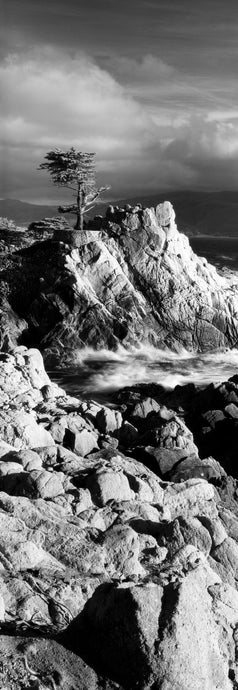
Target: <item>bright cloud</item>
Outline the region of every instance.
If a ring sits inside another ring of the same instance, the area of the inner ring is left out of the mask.
[[[211,187],[211,180],[215,189],[224,177],[223,188],[237,186],[238,144],[238,128],[237,109],[233,112],[232,108],[223,109],[219,99],[208,83],[192,84],[190,79],[178,74],[175,68],[150,55],[146,56],[139,62],[126,58],[117,59],[112,70],[104,69],[88,56],[80,53],[71,58],[56,49],[43,47],[20,55],[12,54],[0,64],[0,89],[6,94],[0,115],[1,156],[3,160],[2,195],[13,194],[26,198],[32,196],[53,198],[54,194],[44,173],[35,171],[46,151],[55,146],[68,148],[73,145],[82,150],[95,150],[97,154],[97,166],[101,180],[112,184],[112,195],[149,191],[166,188]]]

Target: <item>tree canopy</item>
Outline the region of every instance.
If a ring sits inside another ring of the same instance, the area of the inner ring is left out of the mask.
[[[78,151],[72,146],[67,152],[57,148],[48,152],[45,157],[45,162],[40,164],[39,169],[48,171],[55,185],[65,187],[71,190],[75,199],[74,204],[67,204],[59,207],[60,213],[70,213],[75,214],[77,218],[75,228],[83,230],[83,218],[84,214],[93,208],[101,193],[109,189],[109,186],[97,188],[95,176],[95,152],[84,152]]]

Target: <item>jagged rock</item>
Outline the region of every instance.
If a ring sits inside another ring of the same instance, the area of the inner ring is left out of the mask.
[[[122,422],[122,416],[120,412],[115,410],[111,409],[102,408],[98,413],[96,417],[96,423],[100,432],[106,434],[113,432],[121,428]]]
[[[224,408],[224,412],[230,417],[237,420],[238,418],[238,406],[231,402]]]
[[[187,576],[177,588],[169,587],[167,593],[167,603],[170,598],[170,616],[165,610],[165,616],[163,628],[163,637],[161,641],[156,682],[158,687],[167,690],[172,687],[188,688],[192,687],[197,690],[207,687],[215,687],[220,690],[228,690],[231,686],[228,673],[229,644],[224,644],[220,639],[219,628],[212,610],[212,601],[207,589],[206,572],[199,568]],[[190,636],[188,622],[189,618],[194,620]],[[232,641],[232,633],[230,632],[230,641]],[[216,584],[211,581],[208,585]],[[185,601],[187,602],[185,614]],[[196,647],[196,654],[193,653]]]
[[[237,477],[237,452],[238,430],[237,422],[238,406],[235,402],[238,392],[238,387],[236,381],[232,379],[217,386],[211,385],[195,395],[187,417],[187,423],[192,430],[194,435],[195,441],[199,446],[201,456],[204,457],[210,455],[220,462],[227,473]]]
[[[180,484],[169,485],[165,490],[164,495],[164,504],[171,511],[171,515],[175,517],[182,514],[186,517],[199,515],[200,511],[209,517],[216,516],[215,495],[214,487],[204,480],[196,478],[198,479],[190,479]]]
[[[154,584],[141,587],[127,583],[119,586],[104,585],[97,590],[85,609],[83,619],[74,621],[72,627],[73,633],[77,640],[77,630],[83,629],[84,633],[91,639],[90,656],[92,661],[99,656],[107,673],[123,684],[123,687],[149,687],[149,683],[152,679],[153,651],[157,636],[159,615],[161,611],[161,602],[163,594],[163,589]],[[128,615],[131,621],[131,626],[127,625]],[[77,648],[77,641],[74,647]]]
[[[156,460],[156,464],[159,472],[162,476],[167,475],[172,476],[173,468],[177,469],[178,473],[176,476],[179,477],[179,474],[181,467],[186,458],[186,462],[191,461],[191,473],[185,478],[189,478],[191,476],[201,476],[201,472],[196,472],[195,469],[199,459],[196,462],[196,457],[198,457],[194,455],[190,456],[190,450],[188,450],[188,458],[187,456],[187,451],[176,448],[170,450],[165,448],[155,448],[152,446],[145,446],[145,454]]]
[[[51,435],[42,425],[38,424],[34,415],[23,411],[16,412],[16,410],[7,412],[0,411],[0,422],[2,437],[3,440],[13,446],[17,450],[27,447],[31,448],[54,444],[54,441]]]
[[[98,448],[98,436],[90,429],[85,428],[77,429],[77,426],[74,431],[72,425],[70,429],[66,428],[65,432],[64,441],[65,445],[69,447],[73,451],[83,457],[94,451]]]
[[[84,456],[98,448],[98,434],[91,424],[86,421],[81,415],[73,413],[68,415],[62,415],[60,418],[57,414],[55,421],[50,426],[50,431],[55,441],[59,443],[62,443],[72,451],[82,456]]]
[[[204,562],[201,566],[191,572],[179,584],[168,585],[165,589],[153,583],[143,587],[128,583],[115,587],[104,585],[98,588],[92,598],[87,604],[81,617],[73,622],[71,627],[74,638],[74,647],[80,651],[80,635],[84,635],[90,643],[89,659],[95,664],[96,657],[101,659],[105,673],[113,677],[126,688],[137,687],[141,689],[147,687],[168,689],[172,687],[187,688],[191,687],[201,690],[205,687],[215,687],[220,690],[231,688],[228,676],[229,650],[232,645],[232,631],[231,626],[227,640],[220,638],[216,612],[224,601],[228,620],[233,622],[235,618],[236,602],[229,614],[229,596],[219,584],[219,580]],[[208,586],[212,590],[213,599],[208,592]],[[190,635],[190,622],[192,618],[193,626]],[[130,627],[126,624],[129,616],[131,623]]]
[[[159,472],[163,476],[171,472],[173,467],[177,468],[179,463],[190,456],[194,459],[198,457],[198,449],[194,442],[192,433],[186,426],[183,421],[173,414],[169,420],[158,419],[154,419],[154,428],[147,431],[139,437],[136,449],[138,457],[145,461],[150,457],[153,462],[152,466],[154,470]]]
[[[73,348],[80,348],[86,345],[114,349],[121,343],[126,346],[147,341],[159,347],[177,348],[182,345],[190,350],[207,350],[236,345],[238,329],[237,312],[237,290],[236,285],[217,273],[204,259],[196,256],[191,249],[187,237],[177,231],[174,210],[169,202],[164,202],[155,209],[113,209],[102,222],[102,230],[87,229],[81,234],[77,232],[77,241],[80,245],[79,249],[68,246],[65,233],[72,234],[72,230],[58,230],[54,237],[63,238],[62,242],[54,240],[39,242],[21,250],[20,261],[16,263],[8,257],[8,264],[3,262],[0,277],[7,290],[9,302],[13,311],[27,320],[27,340],[37,343],[44,349],[49,361],[62,360],[62,355],[69,358]]]
[[[129,422],[125,421],[122,425],[120,429],[119,439],[120,443],[123,446],[128,447],[135,444],[138,439],[138,431],[135,426]]]
[[[181,460],[180,460],[178,464],[173,466],[169,473],[169,478],[174,482],[185,481],[190,478],[200,477],[205,479],[209,481],[212,480],[219,480],[226,475],[224,470],[220,464],[213,458],[209,458],[201,459],[196,456],[190,456],[186,458]]]
[[[90,491],[87,489],[80,488],[79,487],[77,496],[76,513],[78,515],[87,510],[93,506],[91,495]]]
[[[220,424],[228,423],[235,428],[236,422],[224,408],[235,404],[236,382],[196,393],[196,390],[170,393],[153,388],[150,395],[142,388],[121,395],[120,408],[72,399],[47,379],[40,355],[23,348],[1,355],[0,394],[2,402],[0,417],[0,509],[0,614],[2,631],[8,630],[11,643],[27,627],[28,638],[34,637],[37,652],[43,648],[42,635],[46,641],[45,653],[47,661],[54,648],[52,637],[58,635],[61,645],[57,668],[63,669],[64,675],[60,681],[67,690],[72,686],[99,690],[161,688],[168,690],[172,687],[228,690],[238,682],[237,648],[238,596],[238,484],[213,457],[200,458],[193,436],[192,414],[195,421],[195,442],[198,438],[201,420],[215,435]],[[158,464],[153,472],[139,455],[139,447],[147,456],[158,453],[160,472],[169,482],[159,478]],[[69,658],[76,662],[77,673],[65,671],[68,648],[76,650]],[[14,656],[15,688],[22,676]],[[178,411],[185,414],[186,425],[175,411],[182,399],[184,407]],[[96,669],[95,673],[82,664],[81,656]],[[39,447],[39,433],[47,434]],[[0,667],[0,683],[7,678]],[[155,444],[150,447],[143,445],[148,438]],[[78,435],[77,454],[67,446],[75,447]],[[127,456],[121,449],[128,444]]]
[[[17,345],[19,339],[21,338],[22,334],[27,327],[27,322],[21,318],[15,313],[6,297],[0,297],[0,350],[7,352],[12,351]]]
[[[142,401],[137,403],[131,413],[131,417],[133,418],[140,419],[147,419],[148,416],[152,414],[156,413],[160,411],[160,406],[156,401],[151,398],[144,398]]]
[[[99,412],[100,412],[102,408],[103,407],[98,404],[92,401],[85,401],[81,403],[79,408],[79,412],[87,421],[92,422],[95,426],[96,422],[96,419]]]
[[[187,453],[187,455],[197,452],[197,448],[194,443],[192,434],[181,419],[180,420],[175,414],[172,420],[166,421],[159,426],[157,426],[144,434],[140,439],[143,444],[168,449],[166,450],[177,449]]]

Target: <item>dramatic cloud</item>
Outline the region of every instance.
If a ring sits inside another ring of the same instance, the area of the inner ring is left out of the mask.
[[[119,56],[96,60],[82,52],[72,55],[57,48],[43,47],[11,54],[0,63],[0,88],[6,95],[2,105],[0,120],[2,171],[2,196],[16,196],[27,199],[52,200],[60,197],[57,189],[51,187],[45,173],[35,171],[48,149],[58,146],[64,148],[75,146],[83,150],[97,151],[97,166],[100,183],[109,182],[112,186],[111,196],[127,195],[170,188],[233,188],[237,187],[238,149],[238,99],[235,95],[233,79],[224,83],[204,77],[195,79],[162,59],[150,54],[138,59]],[[230,102],[226,94],[234,94]]]
[[[3,62],[0,68],[0,87],[7,93],[1,114],[0,125],[2,147],[5,151],[5,166],[15,178],[22,164],[27,166],[27,160],[32,163],[32,169],[29,173],[33,184],[37,185],[34,168],[47,150],[55,146],[68,147],[74,145],[82,150],[95,150],[97,154],[99,171],[121,175],[131,173],[143,162],[145,172],[150,163],[152,150],[154,158],[158,157],[160,148],[155,125],[140,105],[130,97],[115,79],[99,67],[88,57],[79,55],[73,59],[67,58],[56,50],[46,49],[43,56],[34,51],[25,56],[12,55]]]
[[[191,178],[200,189],[210,190],[219,189],[237,189],[238,163],[238,119],[221,121],[202,117],[195,116],[190,118],[189,122],[183,128],[181,127],[177,138],[173,139],[166,148],[164,152],[167,161],[179,161],[184,170],[191,174]]]

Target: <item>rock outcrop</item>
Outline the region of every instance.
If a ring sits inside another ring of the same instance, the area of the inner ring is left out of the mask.
[[[116,349],[119,343],[126,347],[148,342],[161,348],[168,347],[177,350],[182,347],[203,351],[236,345],[238,337],[238,312],[237,281],[235,277],[229,280],[218,274],[215,268],[194,254],[189,244],[188,238],[177,230],[174,210],[168,201],[153,208],[144,210],[140,207],[120,209],[110,207],[105,218],[97,217],[86,226],[84,232],[78,236],[76,249],[68,244],[73,237],[73,232],[66,227],[55,227],[53,239],[36,243],[11,255],[3,262],[0,278],[1,294],[7,294],[11,308],[18,317],[27,321],[27,328],[19,342],[38,345],[48,359],[59,358],[70,354],[74,348],[81,348],[85,345],[100,348]]]
[[[170,407],[157,396],[150,396],[145,392],[121,393],[121,403],[112,408],[68,396],[48,378],[39,351],[22,346],[0,357],[0,614],[0,684],[2,688],[18,690],[33,687],[44,690],[77,688],[99,690],[196,689],[236,690],[238,680],[237,651],[238,611],[238,514],[236,507],[236,480],[228,477],[221,464],[212,457],[201,459],[191,431],[173,406],[172,393]],[[194,405],[198,406],[199,396],[193,391]]]

